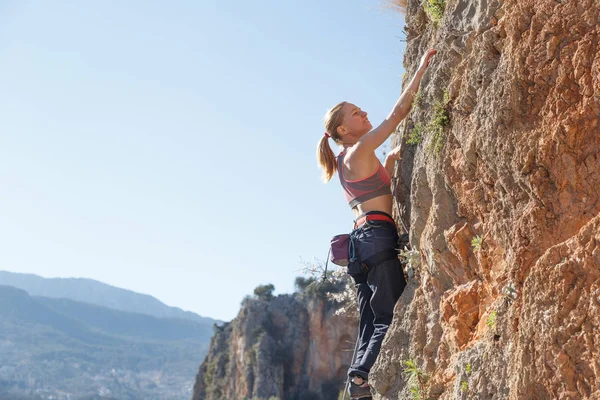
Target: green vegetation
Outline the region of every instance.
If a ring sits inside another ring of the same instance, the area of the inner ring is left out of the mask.
[[[416,249],[408,249],[405,245],[404,249],[399,249],[399,257],[402,263],[404,263],[404,269],[408,277],[411,278],[419,273],[421,266],[421,256],[420,252]]]
[[[316,282],[316,278],[312,277],[305,278],[305,277],[300,276],[295,278],[295,285],[296,291],[300,292],[304,292],[309,286]]]
[[[403,362],[405,367],[403,371],[407,376],[409,384],[409,388],[411,395],[414,400],[420,400],[424,399],[424,394],[425,390],[424,386],[427,379],[427,375],[424,371],[417,367],[416,363],[412,359],[408,359]]]
[[[492,311],[489,315],[486,322],[486,325],[492,328],[495,328],[496,326],[497,317],[497,313],[496,311]]]
[[[483,243],[483,239],[482,237],[478,235],[473,238],[471,242],[471,246],[473,247],[474,252],[479,252],[481,249]]]
[[[466,393],[469,391],[469,383],[468,381],[469,377],[472,373],[472,367],[470,363],[467,363],[465,367],[465,371],[467,375],[467,376],[466,380],[461,381],[460,386],[460,388],[461,392]]]
[[[257,286],[254,290],[254,295],[258,300],[265,301],[269,301],[273,299],[273,292],[275,288],[273,284],[269,284],[265,285],[261,285]]]
[[[323,280],[322,277],[318,278],[314,277],[297,277],[295,281],[296,292],[308,299],[320,299],[324,301],[327,309],[340,305],[336,295],[344,291],[345,286],[345,282],[334,277],[332,273],[328,273],[327,279]]]
[[[416,94],[415,92],[413,99],[413,103],[412,103],[414,108],[420,108],[422,105],[423,98],[423,94],[421,90],[418,90]]]
[[[415,269],[420,268],[421,264],[421,255],[417,249],[408,249],[405,245],[404,249],[399,249],[399,257],[404,260],[409,266]]]
[[[421,391],[417,386],[411,385],[409,389],[413,400],[422,400],[424,399],[423,395]]]
[[[419,144],[423,136],[423,132],[424,130],[421,124],[416,124],[410,132],[407,139],[406,143],[410,145],[415,145]]]
[[[440,23],[443,17],[446,5],[446,0],[423,0],[422,4],[425,11],[429,18],[433,21],[436,26]]]
[[[449,92],[445,90],[442,101],[437,100],[434,104],[433,118],[427,126],[427,131],[432,134],[431,142],[427,150],[432,151],[437,155],[441,154],[444,143],[444,131],[450,122],[450,118],[448,109],[448,105],[450,101]]]

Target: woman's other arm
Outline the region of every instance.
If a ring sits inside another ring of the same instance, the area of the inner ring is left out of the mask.
[[[392,150],[388,153],[386,157],[384,166],[390,176],[394,175],[395,162],[401,159],[400,152],[400,146],[398,146]]]

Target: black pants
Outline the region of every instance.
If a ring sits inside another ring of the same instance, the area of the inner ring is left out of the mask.
[[[375,255],[380,254],[394,254],[398,244],[398,234],[394,223],[383,221],[368,221],[353,231],[351,235],[353,241],[355,253],[359,263],[352,263],[347,270],[354,280],[357,293],[359,311],[360,315],[358,345],[356,356],[348,372],[349,377],[358,376],[368,380],[368,375],[379,354],[382,342],[392,321],[394,307],[406,285],[401,263],[396,256],[386,257],[372,265],[367,264],[365,269],[359,264],[365,260],[381,258]]]

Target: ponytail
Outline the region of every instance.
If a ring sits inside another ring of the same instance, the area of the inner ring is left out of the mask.
[[[323,170],[323,175],[322,177],[324,182],[329,182],[337,170],[337,165],[336,158],[328,142],[329,136],[323,135],[318,144],[317,153],[317,159],[320,166]]]
[[[344,114],[343,109],[347,102],[341,102],[336,105],[326,113],[324,119],[326,132],[321,138],[318,144],[317,151],[317,159],[320,166],[323,170],[323,178],[324,182],[330,181],[333,176],[337,171],[337,160],[329,144],[328,138],[330,138],[339,144],[342,144],[342,139],[338,131],[338,127],[340,127],[342,123]]]

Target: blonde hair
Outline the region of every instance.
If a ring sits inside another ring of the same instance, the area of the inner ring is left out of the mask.
[[[320,166],[323,170],[323,180],[326,182],[330,181],[337,170],[337,163],[336,158],[328,142],[329,137],[339,144],[341,144],[341,137],[337,130],[342,124],[344,114],[343,111],[343,107],[348,103],[344,101],[337,104],[327,112],[324,118],[326,134],[330,136],[323,135],[318,144],[317,151],[317,159]]]

